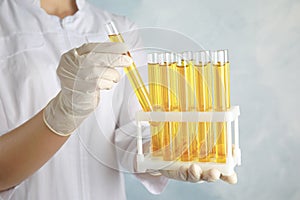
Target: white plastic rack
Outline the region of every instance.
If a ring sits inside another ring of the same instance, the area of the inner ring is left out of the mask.
[[[241,151],[239,147],[239,131],[238,118],[240,114],[239,106],[233,106],[230,110],[223,112],[146,112],[140,111],[136,113],[137,127],[137,147],[138,151],[137,162],[137,172],[145,172],[149,170],[172,169],[178,169],[180,166],[185,165],[189,166],[192,163],[197,163],[203,170],[207,170],[212,168],[216,168],[224,175],[230,175],[234,173],[234,167],[237,165],[241,165]],[[177,161],[165,161],[159,157],[152,157],[150,153],[145,154],[143,147],[141,123],[145,121],[168,122],[227,122],[227,152],[226,163],[204,162],[197,162],[193,161],[189,162]]]

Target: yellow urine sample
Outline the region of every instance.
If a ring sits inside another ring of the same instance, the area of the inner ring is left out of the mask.
[[[167,73],[167,69],[165,65],[156,64],[152,64],[148,63],[148,76],[150,84],[149,88],[150,92],[150,97],[152,104],[153,111],[161,111],[163,112],[168,110],[168,100]],[[151,136],[152,134],[151,151],[153,156],[163,156],[170,153],[166,149],[170,142],[170,138],[168,130],[168,124],[164,122],[155,122],[155,121],[151,123]]]
[[[225,70],[224,75],[225,75],[224,80],[226,85],[225,86],[226,100],[225,98],[226,105],[226,109],[230,109],[231,105],[230,100],[230,63],[228,62],[226,62],[224,66],[224,72]]]
[[[199,65],[195,65],[195,82],[196,100],[197,98],[196,105],[196,110],[199,112],[207,112],[212,110],[212,98],[210,80],[211,82],[210,69],[210,63],[199,63]],[[206,162],[211,161],[211,154],[213,159],[214,155],[212,153],[213,148],[214,144],[214,137],[211,131],[211,122],[198,122],[198,135],[197,140],[198,138],[197,148],[198,162]]]
[[[178,89],[179,75],[177,71],[177,66],[176,62],[175,62],[168,65],[168,81],[169,86],[168,90],[169,106],[169,111],[175,112],[179,112],[180,111],[179,104],[179,93]]]
[[[134,62],[132,65],[124,68],[124,70],[138,99],[141,106],[144,111],[151,111],[152,109],[149,94],[146,88],[138,71]],[[119,34],[115,34],[117,35],[109,35],[109,38],[111,42],[117,42],[124,43],[124,41],[121,35]],[[129,52],[126,53],[128,54],[126,55],[131,56]]]
[[[189,141],[188,124],[187,122],[179,122],[178,125],[178,131],[176,139],[176,143],[177,147],[175,151],[175,156],[178,157],[180,156],[180,160],[183,161],[189,161],[190,159]],[[176,68],[178,84],[178,90],[176,96],[178,97],[179,103],[179,112],[183,112],[187,111],[187,100],[186,95],[187,97],[185,74],[185,70],[186,66],[184,65],[179,65],[177,64]]]
[[[186,83],[187,101],[187,111],[195,111],[196,109],[196,102],[195,85],[195,80],[194,69],[194,65],[192,61],[191,61],[186,65],[185,74]]]
[[[149,86],[150,100],[153,106],[153,108],[157,108],[157,106],[159,103],[157,100],[156,96],[157,94],[157,83],[158,85],[157,79],[159,71],[158,72],[159,66],[159,64],[157,63],[148,63],[148,76]],[[150,123],[151,140],[151,144],[150,151],[152,156],[160,156],[162,155],[161,151],[162,145],[162,136],[159,134],[163,133],[160,131],[160,123],[157,123],[153,122],[155,123]]]
[[[187,111],[196,111],[196,101],[195,80],[195,68],[193,63],[191,59],[190,61],[187,61],[187,64],[185,69],[186,89],[187,107]],[[188,135],[189,151],[185,151],[184,155],[183,156],[189,161],[194,161],[192,160],[198,161],[200,153],[200,148],[199,144],[200,142],[197,136],[198,134],[197,130],[198,128],[198,123],[196,122],[188,122]]]
[[[225,89],[227,84],[225,81],[225,65],[220,63],[217,63],[213,65],[213,69],[214,91],[214,111],[226,111],[226,89]],[[221,163],[225,163],[226,161],[227,147],[227,126],[225,122],[214,122],[214,127],[216,142],[215,150],[216,154],[216,162]]]
[[[155,95],[156,101],[160,102],[159,103],[159,111],[169,111],[169,107],[168,88],[168,70],[167,63],[160,63],[158,68],[156,69],[158,70],[157,77],[157,95]],[[169,130],[169,122],[161,122],[160,125],[160,133],[159,135],[162,141],[162,155],[164,160],[172,160],[172,153],[171,149],[170,142],[172,138],[171,132]]]
[[[167,68],[168,90],[167,89],[168,95],[168,100],[169,102],[167,111],[176,112],[180,111],[179,110],[178,91],[178,75],[176,69],[176,62],[172,63],[166,64]],[[167,161],[176,160],[180,158],[181,152],[178,151],[177,146],[178,142],[177,140],[178,126],[178,122],[167,122],[169,135],[168,141],[166,141],[167,146],[165,146],[166,150],[165,154],[163,158],[163,159]]]

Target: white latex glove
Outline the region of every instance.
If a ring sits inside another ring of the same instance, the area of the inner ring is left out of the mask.
[[[165,176],[169,178],[182,181],[197,182],[202,181],[213,182],[219,179],[220,179],[230,184],[236,184],[237,182],[237,177],[236,173],[235,173],[230,176],[225,176],[220,173],[221,172],[216,169],[211,169],[206,171],[202,171],[201,167],[195,163],[196,164],[192,164],[188,167],[186,166],[182,166],[177,170],[160,170],[160,173]],[[235,152],[233,146],[232,153],[234,157]]]
[[[90,113],[94,111],[99,103],[100,97],[100,90],[106,89],[111,89],[114,84],[119,81],[120,75],[114,67],[126,67],[131,65],[133,61],[129,56],[125,55],[128,50],[123,43],[87,43],[78,48],[73,49],[62,55],[59,65],[57,69],[57,74],[61,83],[61,90],[56,97],[51,100],[44,110],[44,121],[49,128],[58,135],[65,136],[69,135],[88,117]]]
[[[149,174],[153,176],[158,176],[162,175],[168,178],[180,181],[186,181],[195,183],[198,182],[202,181],[213,182],[219,179],[220,179],[230,184],[236,184],[237,182],[237,177],[236,173],[230,176],[225,176],[220,173],[217,169],[211,169],[206,171],[202,171],[201,167],[195,163],[187,167],[183,165],[179,169],[175,170],[167,170],[151,171],[153,170],[148,171]],[[147,142],[143,144],[143,149],[145,149],[147,154],[150,147],[150,142]],[[136,170],[136,166],[135,164],[135,168]],[[234,155],[234,150],[233,153]],[[136,159],[135,162],[136,164]]]
[[[160,173],[165,176],[169,178],[181,181],[197,182],[202,181],[213,182],[221,178],[224,181],[228,183],[233,184],[237,183],[237,178],[236,173],[230,176],[224,176],[216,169],[211,169],[207,171],[202,171],[202,170],[199,165],[195,164],[192,164],[188,167],[182,166],[177,170],[160,170]]]

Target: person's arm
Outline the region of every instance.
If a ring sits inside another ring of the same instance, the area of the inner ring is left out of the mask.
[[[111,89],[114,84],[119,81],[120,76],[118,72],[114,67],[125,67],[131,65],[132,59],[124,54],[128,51],[126,47],[123,43],[90,43],[69,51],[62,56],[57,71],[61,84],[61,91],[48,104],[43,111],[40,112],[26,123],[6,134],[0,136],[0,191],[8,189],[16,185],[24,180],[38,169],[51,158],[56,151],[62,146],[72,132],[95,110],[99,103],[100,99],[100,90],[106,90]]]
[[[1,136],[0,137],[0,192],[16,185],[29,176],[37,170],[51,158],[60,147],[64,144],[68,137],[63,137],[53,133],[45,124],[43,120],[43,115],[42,111],[36,115],[25,123],[19,127]]]

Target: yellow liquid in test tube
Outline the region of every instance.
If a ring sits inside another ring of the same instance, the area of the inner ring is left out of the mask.
[[[225,79],[225,65],[220,63],[214,63],[213,66],[214,89],[214,111],[226,111],[226,92],[225,88],[226,84]],[[214,124],[214,129],[216,136],[216,144],[215,148],[216,154],[216,162],[220,163],[224,163],[226,162],[227,140],[227,127],[226,123],[222,122],[217,122],[215,123]]]
[[[211,81],[210,70],[210,63],[200,63],[199,65],[195,65],[195,88],[197,100],[197,104],[196,105],[197,111],[203,112],[207,112],[212,110],[212,96],[209,81]],[[198,142],[197,151],[198,157],[198,161],[202,162],[206,162],[210,161],[210,155],[212,155],[212,151],[214,144],[214,139],[213,135],[211,131],[211,123],[209,122],[199,122],[198,125]]]
[[[149,87],[150,99],[152,103],[153,107],[153,109],[157,109],[157,105],[160,105],[157,98],[157,92],[158,94],[157,87],[158,84],[157,79],[159,78],[158,75],[159,64],[155,62],[150,64],[148,60],[148,75]],[[153,122],[155,123],[151,123],[150,129],[151,135],[151,147],[150,151],[152,156],[161,156],[162,154],[161,150],[163,143],[161,133],[162,135],[161,127],[159,126],[161,126],[159,122]]]
[[[153,98],[155,98],[159,101],[160,107],[159,105],[160,109],[157,111],[169,111],[168,87],[168,82],[167,65],[164,61],[163,63],[160,63],[158,68],[157,69],[158,74],[159,74],[157,82],[157,95]],[[171,160],[172,158],[172,153],[170,148],[171,146],[170,142],[172,138],[172,136],[170,132],[169,131],[169,122],[162,122],[160,123],[161,129],[160,128],[161,133],[159,135],[162,141],[162,151],[163,159],[166,160]]]
[[[176,67],[175,54],[167,52],[161,55],[161,59],[160,66],[162,71],[165,75],[162,79],[162,84],[164,85],[163,90],[163,94],[162,98],[164,99],[164,105],[165,111],[172,111],[174,112],[179,111],[179,107],[178,100],[176,95],[178,91],[178,77],[176,71]],[[178,122],[166,122],[165,125],[163,138],[164,142],[163,160],[167,161],[176,160],[181,155],[177,151],[177,140]]]
[[[225,98],[226,104],[226,109],[230,109],[231,106],[230,101],[230,64],[228,60],[226,63],[225,61],[224,69],[225,73],[224,71],[225,76],[224,80],[226,85],[225,86],[226,100]]]
[[[150,101],[149,94],[146,88],[138,71],[137,70],[136,65],[133,63],[131,66],[124,68],[124,70],[139,101],[141,106],[142,107],[144,111],[151,111],[152,109],[151,103]],[[106,25],[108,29],[112,29],[113,30],[109,31],[109,38],[111,42],[119,42],[124,43],[124,40],[121,35],[116,30],[115,26],[113,24],[113,28],[108,27],[112,25],[112,23],[110,23]],[[131,56],[129,52],[126,53],[128,54],[126,55]],[[111,34],[111,32],[115,32],[115,34]]]
[[[185,75],[186,83],[186,89],[187,107],[187,111],[191,112],[196,111],[196,101],[195,80],[195,70],[193,62],[190,57],[187,56]],[[193,160],[197,161],[199,157],[199,149],[200,151],[199,145],[199,141],[197,136],[198,134],[197,130],[198,128],[198,123],[194,122],[188,122],[188,141],[189,147],[188,151],[184,151],[183,158],[187,161],[193,161]]]
[[[169,111],[175,112],[179,112],[178,88],[178,75],[176,69],[177,65],[175,61],[171,59],[169,64],[167,64],[168,78],[168,89]],[[168,123],[169,127],[170,140],[169,144],[168,151],[170,151],[170,155],[168,157],[167,153],[164,157],[164,160],[177,160],[181,155],[181,151],[177,148],[180,143],[177,136],[178,132],[178,122],[170,122]]]
[[[176,96],[178,97],[179,101],[179,111],[181,112],[185,112],[188,110],[188,106],[186,78],[185,76],[186,72],[186,62],[181,61],[179,55],[179,61],[177,61],[176,72],[177,72],[178,84],[178,90]],[[176,139],[176,143],[177,147],[175,153],[176,156],[180,156],[180,160],[183,161],[189,161],[190,159],[189,138],[188,123],[186,122],[179,122],[178,125],[178,131]]]

